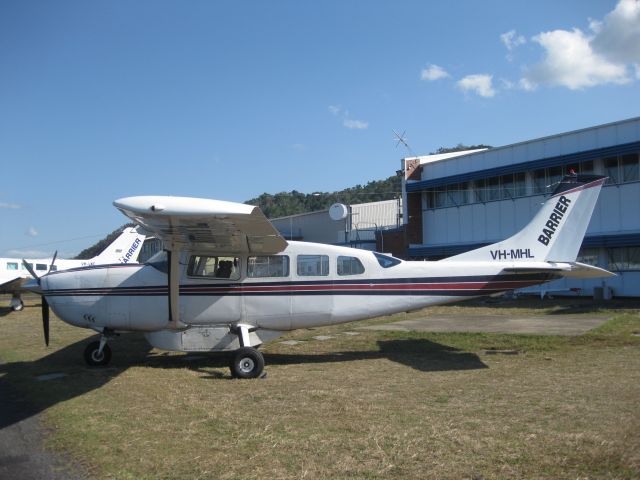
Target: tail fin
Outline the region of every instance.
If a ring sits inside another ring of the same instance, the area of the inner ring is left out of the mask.
[[[487,261],[542,261],[571,262],[575,261],[600,191],[606,177],[593,175],[574,175],[565,176],[534,218],[520,231],[506,240],[458,255],[444,260]]]
[[[87,264],[91,265],[98,264],[129,263],[136,262],[143,243],[145,239],[145,235],[140,234],[135,226],[123,230],[119,237],[118,237],[97,256],[88,261]]]

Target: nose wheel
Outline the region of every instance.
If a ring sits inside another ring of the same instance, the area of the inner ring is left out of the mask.
[[[84,352],[84,357],[85,361],[89,366],[96,367],[107,365],[111,359],[111,350],[106,341],[106,337],[103,336],[100,341],[94,341],[88,344]]]

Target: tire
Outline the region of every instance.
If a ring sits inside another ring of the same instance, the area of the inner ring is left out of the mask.
[[[20,300],[19,304],[14,305],[12,308],[12,310],[17,312],[18,311],[22,311],[24,308],[24,304],[22,300]]]
[[[247,379],[260,377],[264,369],[264,358],[262,354],[254,348],[246,347],[242,347],[235,352],[233,356],[230,368],[232,377],[236,378]]]
[[[110,362],[111,358],[111,350],[108,344],[105,345],[100,356],[98,356],[100,341],[94,341],[87,345],[84,352],[84,357],[85,361],[88,365],[93,367],[104,366]]]

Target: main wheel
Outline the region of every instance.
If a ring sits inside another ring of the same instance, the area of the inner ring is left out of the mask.
[[[14,304],[12,307],[13,311],[22,311],[24,308],[24,304],[22,300],[20,300],[19,303]]]
[[[111,349],[107,343],[100,354],[99,351],[100,341],[94,341],[87,345],[84,352],[84,358],[86,363],[90,366],[105,366],[110,362],[111,358]]]
[[[262,354],[254,348],[246,347],[242,347],[235,352],[230,367],[231,373],[234,378],[241,378],[246,379],[259,377],[263,371],[264,367],[264,358]]]

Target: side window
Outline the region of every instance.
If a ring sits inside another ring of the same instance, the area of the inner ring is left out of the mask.
[[[18,263],[16,262],[7,262],[7,270],[18,270]]]
[[[375,252],[372,252],[381,267],[388,268],[392,267],[401,263],[401,260],[397,259],[397,258]]]
[[[365,270],[364,267],[358,258],[354,257],[346,256],[339,256],[337,259],[337,274],[342,276],[363,274]]]
[[[297,274],[300,276],[327,276],[329,273],[329,257],[325,255],[297,255]]]
[[[236,257],[197,256],[193,255],[190,260],[187,272],[189,276],[198,277],[229,279],[236,280],[240,278],[239,259]]]
[[[33,263],[27,262],[27,265],[29,265],[29,267],[33,269]],[[23,270],[27,270],[26,266],[23,264],[22,263],[21,267]]]
[[[40,271],[44,271],[48,269],[48,266],[45,264],[36,263],[36,270]]]
[[[248,258],[247,271],[247,276],[250,278],[277,277],[289,277],[289,256],[281,256],[273,255],[271,256],[256,256]]]

